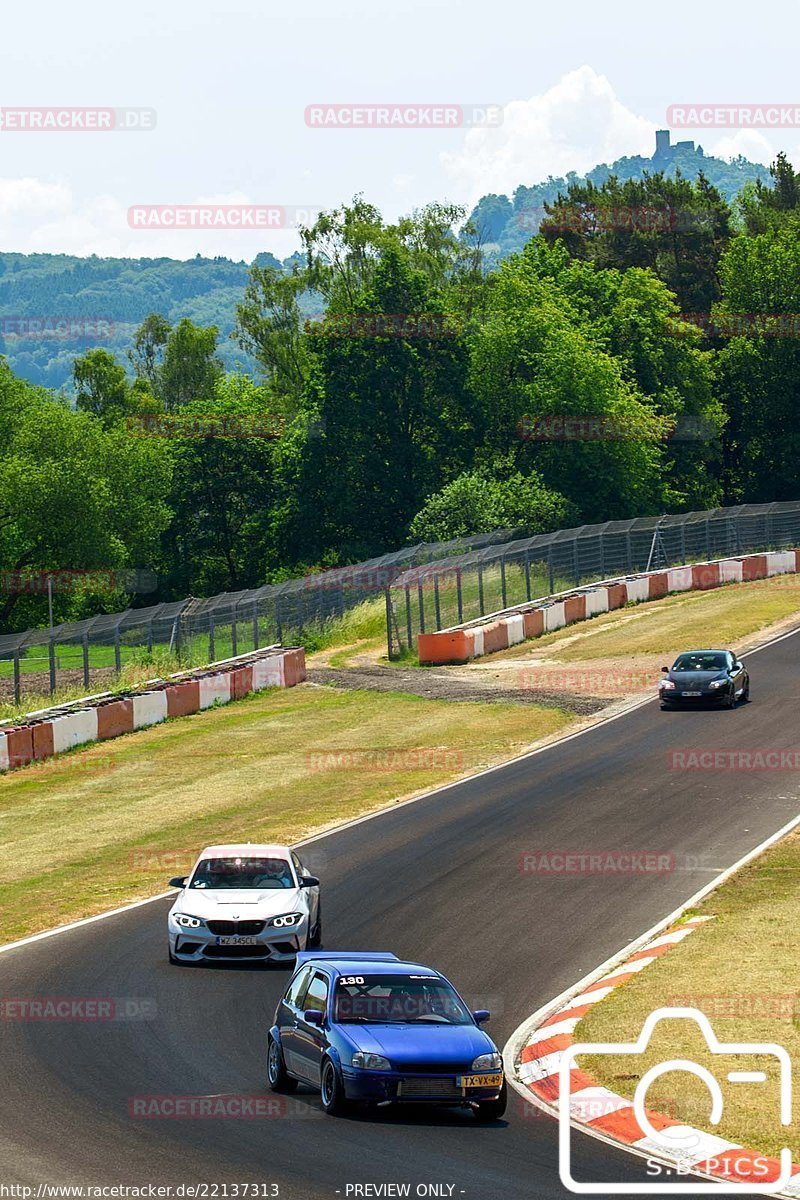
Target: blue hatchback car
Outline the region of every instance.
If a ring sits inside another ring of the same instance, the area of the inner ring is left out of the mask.
[[[320,1090],[323,1108],[331,1115],[340,1115],[355,1102],[377,1105],[411,1102],[469,1107],[481,1123],[499,1119],[505,1111],[507,1094],[501,1054],[481,1026],[490,1016],[485,1009],[472,1013],[448,980],[439,973],[423,965],[401,961],[391,953],[298,952],[296,968],[286,992],[278,1005],[268,1037],[267,1071],[270,1090],[291,1093],[301,1082]]]

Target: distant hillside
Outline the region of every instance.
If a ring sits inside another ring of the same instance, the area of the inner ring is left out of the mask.
[[[167,258],[148,259],[80,258],[67,255],[0,253],[0,353],[6,356],[14,373],[35,383],[56,388],[69,386],[73,357],[99,344],[125,359],[135,329],[150,312],[159,312],[174,324],[185,316],[204,326],[217,325],[220,330],[220,354],[228,368],[240,363],[250,370],[254,366],[230,339],[237,303],[241,300],[248,276],[248,263],[198,257],[184,262]],[[257,262],[279,268],[283,265],[272,254],[259,254]]]
[[[5,354],[14,373],[36,384],[70,390],[73,357],[98,344],[110,349],[123,363],[135,329],[150,312],[159,312],[174,324],[185,316],[202,325],[217,325],[220,331],[220,354],[226,367],[255,371],[255,366],[231,339],[236,304],[241,300],[248,276],[248,264],[221,257],[180,261],[167,258],[142,259],[80,258],[67,255],[0,253],[0,354]],[[552,202],[573,182],[588,180],[600,185],[613,173],[622,181],[658,171],[674,174],[678,170],[689,179],[695,179],[701,170],[729,201],[745,184],[760,178],[769,183],[768,167],[739,158],[730,162],[708,156],[690,141],[671,146],[668,131],[658,131],[656,153],[650,158],[636,156],[597,166],[583,178],[572,172],[565,178],[552,178],[530,187],[519,185],[512,200],[503,195],[484,195],[472,213],[491,265],[521,248],[537,231],[547,202]],[[287,269],[297,256],[280,263],[272,254],[262,253],[256,261]],[[71,330],[54,332],[53,324],[73,317],[76,325]],[[26,324],[30,320],[44,323],[44,332],[35,335]],[[98,338],[96,322],[108,322],[108,332]],[[311,313],[318,305],[310,295],[302,307]]]
[[[588,182],[601,186],[612,174],[622,182],[658,172],[673,176],[679,171],[686,179],[695,180],[701,171],[730,203],[744,185],[760,179],[771,184],[768,167],[740,157],[729,161],[706,155],[701,147],[688,140],[671,145],[669,131],[658,131],[656,150],[652,157],[626,156],[610,164],[600,164],[583,177],[571,171],[566,177],[550,177],[545,181],[529,187],[521,184],[514,192],[513,201],[504,195],[489,194],[481,198],[469,217],[478,230],[490,262],[497,261],[521,249],[536,232],[543,217],[545,203],[553,203],[560,193],[565,195],[570,184]]]

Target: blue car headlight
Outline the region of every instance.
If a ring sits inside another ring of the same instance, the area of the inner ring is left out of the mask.
[[[352,1058],[352,1066],[363,1069],[388,1071],[392,1069],[391,1064],[387,1058],[377,1054],[361,1052],[355,1052]]]
[[[488,1071],[495,1072],[501,1070],[503,1064],[501,1055],[497,1052],[479,1055],[472,1063],[472,1071]]]
[[[201,919],[187,914],[173,914],[173,918],[176,924],[181,927],[195,929],[200,928],[204,923]]]

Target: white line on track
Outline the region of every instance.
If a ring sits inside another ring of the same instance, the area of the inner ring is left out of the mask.
[[[651,694],[630,703],[621,711],[518,756],[418,795],[345,822],[296,843],[297,849],[340,833],[345,830],[397,811],[403,808],[491,774],[565,744],[626,716],[658,698]],[[83,926],[114,917],[135,909],[164,899],[175,893],[168,891],[129,903],[114,909],[47,930],[4,945],[0,945],[0,955],[54,936],[70,932]],[[675,914],[659,924],[631,946],[636,946],[655,934],[687,907],[712,890],[729,874],[790,830],[800,820],[800,816],[736,865],[714,879]],[[742,654],[743,658],[768,648],[800,632],[800,626]],[[609,964],[617,961],[620,955],[615,955],[602,967],[581,981],[581,987],[599,977]],[[546,1010],[557,1004],[553,1000],[519,1028],[526,1028]],[[575,991],[571,987],[563,995],[564,1000]],[[518,1029],[507,1044],[505,1051],[520,1031]],[[508,1074],[513,1084],[513,1073]]]

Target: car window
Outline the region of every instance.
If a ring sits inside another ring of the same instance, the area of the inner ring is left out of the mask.
[[[232,857],[203,859],[196,866],[189,885],[191,889],[206,890],[239,890],[290,889],[296,887],[288,860],[281,858],[258,858]]]
[[[298,878],[302,878],[307,872],[301,861],[296,854],[292,853],[292,859]]]
[[[727,653],[719,652],[709,652],[703,653],[695,652],[681,655],[676,661],[672,669],[678,672],[725,670],[729,664]]]
[[[317,972],[314,976],[309,987],[302,1005],[303,1009],[318,1009],[325,1012],[327,1008],[328,989],[328,980]]]
[[[284,998],[286,1003],[299,1007],[299,1001],[304,994],[310,980],[312,969],[311,967],[306,967],[298,973],[291,983]]]

